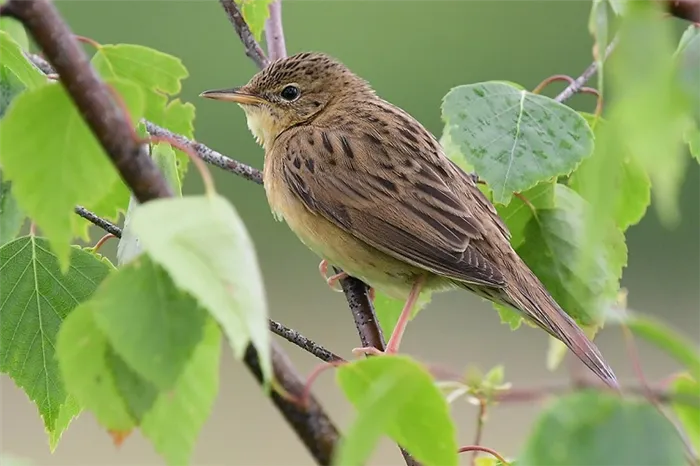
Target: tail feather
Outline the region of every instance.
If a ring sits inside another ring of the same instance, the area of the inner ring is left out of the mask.
[[[529,319],[551,335],[563,342],[582,362],[608,386],[615,389],[620,389],[614,373],[594,343],[589,340],[581,329],[569,315],[565,313],[548,292],[540,281],[517,255],[513,254],[518,262],[515,267],[509,267],[510,271],[505,278],[506,284],[504,288],[494,288],[460,282],[460,285],[485,298],[514,308],[522,313]]]
[[[581,329],[570,316],[566,314],[547,291],[544,286],[525,264],[521,262],[522,267],[517,268],[516,276],[508,277],[506,287],[500,291],[506,303],[522,312],[540,327],[556,338],[562,341],[588,368],[612,388],[619,389],[619,385],[614,373],[594,343],[589,340]]]

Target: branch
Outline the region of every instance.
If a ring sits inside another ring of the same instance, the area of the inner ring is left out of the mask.
[[[52,4],[47,0],[10,0],[2,5],[1,14],[13,17],[22,22],[58,73],[62,82],[83,117],[138,200],[142,203],[158,198],[172,197],[172,192],[140,142],[136,138],[127,115],[123,114],[120,105],[112,101],[112,92],[97,76],[75,38]],[[339,434],[327,415],[315,399],[310,398],[308,407],[302,407],[273,391],[271,396],[275,404],[312,454],[318,464],[327,465],[331,463],[335,446],[339,438]],[[304,381],[296,372],[277,345],[272,342],[272,359],[275,378],[287,393],[300,398],[303,392]],[[253,346],[248,346],[244,360],[246,365],[259,382],[262,376],[257,353]]]
[[[288,57],[287,56],[282,20],[282,9],[281,0],[276,0],[269,5],[269,11],[270,15],[265,24],[265,31],[268,53],[270,61],[275,61],[281,59]]]
[[[326,362],[339,361],[344,361],[344,359],[310,339],[299,333],[299,332],[269,318],[269,327],[272,332]],[[122,229],[81,206],[77,206],[74,210],[78,215],[111,234],[117,238],[122,238]]]
[[[190,148],[201,158],[206,162],[254,182],[258,184],[263,184],[262,175],[259,170],[230,158],[212,149],[201,143],[189,139],[184,136],[174,133],[149,121],[143,120],[149,134],[156,137],[175,140],[184,146]]]
[[[242,13],[234,0],[219,0],[236,32],[244,46],[246,55],[261,69],[269,65],[270,61],[265,54],[253,35],[251,31],[243,17]]]
[[[92,223],[107,232],[110,233],[116,237],[121,238],[122,234],[122,230],[117,226],[106,220],[98,216],[97,215],[81,206],[76,206],[74,210],[76,214]]]
[[[339,356],[296,331],[285,326],[269,318],[269,324],[270,330],[274,333],[326,362],[344,362],[345,360]]]
[[[666,5],[668,12],[675,17],[696,23],[700,23],[700,1],[696,0],[662,0]]]
[[[574,95],[582,90],[586,84],[598,70],[598,61],[593,61],[586,70],[559,94],[553,99],[556,101],[561,103],[569,99]],[[603,60],[604,62],[608,58],[618,43],[618,37],[616,36],[607,46]]]

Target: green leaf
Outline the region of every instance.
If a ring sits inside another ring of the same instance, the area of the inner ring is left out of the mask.
[[[589,235],[597,237],[598,232],[590,230],[606,223],[600,219],[612,217],[618,228],[624,232],[631,226],[637,224],[643,217],[651,200],[651,181],[643,166],[637,158],[630,154],[628,148],[615,138],[607,122],[599,118],[596,125],[596,149],[592,157],[584,161],[569,179],[569,186],[581,195],[591,205],[590,218],[586,222],[589,227]],[[583,114],[590,121],[594,119],[595,115]]]
[[[700,164],[700,126],[696,126],[698,127],[690,128],[686,133],[684,139],[688,146],[691,154]]]
[[[671,386],[671,392],[674,397],[683,397],[684,400],[694,399],[696,405],[694,406],[687,402],[677,401],[672,402],[672,408],[682,425],[686,434],[692,443],[696,451],[700,451],[700,384],[695,380],[686,374],[682,374],[674,380]]]
[[[174,133],[183,135],[191,139],[194,137],[194,129],[195,107],[190,103],[184,103],[177,98],[169,103],[166,109],[163,126],[167,128]],[[190,160],[187,154],[179,150],[175,150],[176,155],[177,167],[180,180],[184,179]]]
[[[615,134],[633,157],[637,158],[651,178],[656,210],[661,221],[667,225],[675,225],[679,219],[678,196],[687,161],[683,148],[683,134],[690,125],[692,105],[678,79],[673,57],[675,47],[673,35],[673,27],[669,22],[660,20],[660,6],[655,2],[629,2],[619,31],[620,39],[619,44],[610,61],[611,92],[615,94],[615,100],[610,108],[608,122],[614,126]],[[643,41],[648,47],[638,47]]]
[[[175,151],[168,145],[160,142],[152,147],[152,157],[157,167],[158,167],[176,196],[180,197],[182,196],[180,179],[178,172],[178,165],[176,159]]]
[[[135,211],[131,224],[134,232],[139,238],[144,249],[152,258],[166,269],[178,287],[188,292],[198,300],[222,326],[236,357],[241,359],[248,344],[252,342],[258,351],[264,376],[268,381],[271,373],[270,348],[266,298],[261,275],[253,244],[244,225],[234,208],[222,196],[214,195],[155,200],[140,206]]]
[[[597,52],[595,55],[595,60],[598,68],[597,77],[597,88],[601,94],[601,99],[605,88],[604,84],[605,66],[605,51],[608,46],[608,15],[607,2],[612,5],[612,1],[600,0],[593,0],[588,23],[588,30],[594,39]]]
[[[145,96],[145,118],[178,134],[193,138],[193,122],[195,114],[195,107],[176,98],[168,103],[168,95],[175,95],[181,91],[181,81],[188,76],[188,72],[179,58],[139,45],[119,44],[117,45],[105,45],[93,57],[92,64],[102,76],[124,78],[139,84]],[[181,180],[184,176],[189,162],[187,155],[178,150],[177,155],[178,171]],[[122,206],[126,207],[126,200]]]
[[[619,395],[603,393],[599,391],[585,391],[559,398],[542,412],[534,427],[518,460],[518,466],[534,466],[547,465],[570,466],[590,465],[603,466],[662,466],[686,465],[684,447],[674,428],[657,410],[653,405],[645,400],[623,399]]]
[[[24,215],[13,196],[11,189],[12,183],[2,179],[2,171],[0,171],[0,246],[15,239],[19,233],[25,219]]]
[[[526,240],[524,235],[526,226],[530,221],[539,209],[549,209],[554,208],[554,181],[546,181],[538,184],[532,188],[520,194],[527,202],[522,199],[516,199],[506,206],[500,205],[496,207],[498,213],[505,222],[511,234],[511,245],[516,249]]]
[[[61,274],[57,257],[50,249],[47,240],[26,235],[0,247],[0,358],[0,371],[9,375],[37,406],[48,432],[53,435],[60,434],[59,429],[68,424],[56,423],[66,402],[66,393],[60,378],[58,364],[54,357],[57,334],[64,319],[82,302],[88,299],[112,268],[107,261],[76,247],[70,248],[70,267],[65,275]]]
[[[82,406],[90,410],[102,425],[115,431],[127,432],[135,427],[135,421],[117,387],[115,379],[107,364],[107,352],[109,348],[107,340],[95,323],[92,303],[88,301],[77,308],[66,319],[59,332],[56,350],[62,377],[67,389]]]
[[[256,40],[260,41],[265,24],[265,22],[269,16],[269,11],[268,6],[275,0],[237,0],[237,4],[241,5],[241,10],[244,18]]]
[[[555,207],[540,209],[527,225],[525,229],[525,241],[516,251],[542,282],[560,306],[579,323],[586,326],[598,323],[606,300],[617,293],[622,270],[627,261],[627,252],[624,236],[611,225],[607,230],[606,240],[601,247],[592,252],[591,262],[592,266],[587,275],[581,276],[579,265],[580,249],[585,243],[585,227],[586,203],[577,193],[561,184],[555,184]]]
[[[0,65],[0,119],[4,116],[11,103],[17,95],[23,92],[26,87],[12,71],[4,65]]]
[[[502,304],[492,303],[492,306],[496,309],[499,314],[500,319],[501,323],[505,324],[509,326],[512,331],[517,330],[521,325],[523,321],[523,315],[517,310],[508,306],[500,305]]]
[[[67,395],[65,403],[61,407],[57,418],[54,430],[49,433],[49,443],[51,452],[54,452],[63,434],[74,419],[80,414],[82,407],[72,395]]]
[[[104,281],[91,300],[95,322],[122,360],[137,373],[163,390],[171,388],[178,378],[202,336],[206,313],[198,307],[194,299],[177,289],[166,272],[147,257],[142,256]]]
[[[38,89],[25,92],[18,96],[6,115],[0,122],[0,160],[5,177],[13,182],[13,193],[19,205],[47,236],[63,270],[67,267],[73,224],[78,218],[72,213],[76,204],[87,206],[100,199],[108,193],[119,177],[97,140],[64,90],[61,85],[47,85]],[[132,117],[140,118],[143,103],[139,88],[132,84],[122,81],[111,81],[132,113]],[[31,160],[31,171],[26,165]]]
[[[198,435],[210,414],[218,394],[221,346],[221,331],[213,319],[207,318],[203,333],[203,338],[197,346],[173,389],[160,394],[150,409],[144,416],[141,423],[141,431],[153,444],[155,449],[172,465],[181,465],[189,462]]]
[[[677,69],[678,77],[688,97],[691,101],[696,121],[700,124],[700,86],[697,84],[700,83],[700,29],[694,24],[690,24],[681,38],[677,49],[675,53],[675,60]]]
[[[474,168],[468,161],[460,149],[452,140],[448,131],[450,126],[446,126],[443,131],[443,134],[439,142],[443,149],[446,156],[456,164],[466,173],[474,173]]]
[[[391,335],[405,304],[405,301],[395,299],[375,290],[374,306],[376,315],[383,333],[387,341]],[[422,292],[412,309],[411,320],[431,301],[432,295],[428,292]]]
[[[187,464],[198,434],[210,413],[218,391],[218,377],[220,357],[221,333],[215,322],[208,317],[203,328],[201,341],[196,345],[173,387],[159,392],[154,386],[134,372],[113,350],[93,319],[99,310],[91,308],[95,304],[91,301],[82,305],[69,316],[61,330],[57,349],[63,376],[68,389],[86,408],[90,409],[101,424],[113,432],[126,433],[139,425],[144,436],[152,441],[156,450],[165,457],[169,465]]]
[[[427,370],[408,357],[387,355],[344,364],[338,368],[337,380],[346,396],[358,411],[358,416],[342,443],[335,463],[345,466],[365,464],[380,435],[386,434],[401,445],[419,461],[427,466],[434,465],[446,466],[458,464],[456,432],[449,413],[449,406]]]
[[[47,84],[47,78],[42,72],[26,59],[19,44],[12,39],[8,33],[4,31],[0,31],[0,56],[2,56],[2,64],[10,70],[24,85],[30,89],[35,89]]]
[[[569,173],[594,150],[592,133],[583,117],[571,109],[547,97],[530,93],[500,82],[485,82],[453,88],[444,98],[442,106],[442,115],[452,142],[456,144],[469,163],[473,165],[480,177],[487,182],[497,203],[508,204],[513,192],[521,192],[535,186],[538,182]]]
[[[696,380],[700,380],[700,354],[698,346],[660,320],[628,310],[622,312],[617,309],[609,313],[607,322],[616,323],[623,323],[636,335],[655,345],[688,369],[692,377]]]
[[[2,17],[0,20],[0,31],[5,32],[17,43],[21,50],[28,51],[29,49],[29,44],[28,37],[22,23],[12,18]]]

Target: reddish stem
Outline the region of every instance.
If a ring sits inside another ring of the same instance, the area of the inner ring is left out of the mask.
[[[331,368],[334,368],[347,363],[347,361],[334,361],[326,363],[320,365],[315,368],[308,377],[303,389],[302,396],[300,402],[304,408],[308,408],[308,404],[310,396],[311,387],[320,374]]]
[[[109,232],[108,234],[104,235],[95,245],[93,249],[94,252],[98,252],[98,251],[102,246],[105,242],[106,243],[109,239],[117,237]]]
[[[457,452],[460,453],[471,451],[482,452],[488,453],[495,457],[504,464],[508,465],[509,463],[499,453],[492,449],[487,447],[476,445],[470,445],[468,446],[460,447]]]
[[[102,46],[96,41],[90,38],[84,36],[76,35],[75,36],[76,40],[77,40],[82,43],[87,44],[99,50]]]
[[[532,94],[540,94],[543,89],[553,82],[562,81],[566,81],[569,85],[573,85],[574,79],[567,75],[560,74],[554,75],[549,77],[544,80],[533,89]]]

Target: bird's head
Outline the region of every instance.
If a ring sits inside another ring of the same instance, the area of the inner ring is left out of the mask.
[[[305,52],[274,62],[259,72],[246,85],[235,88],[205,91],[199,96],[211,99],[234,102],[240,105],[246,113],[249,128],[258,142],[264,146],[271,144],[280,133],[294,126],[310,122],[333,105],[345,101],[349,98],[360,98],[374,93],[365,81],[351,72],[346,66],[325,54],[313,52]]]

